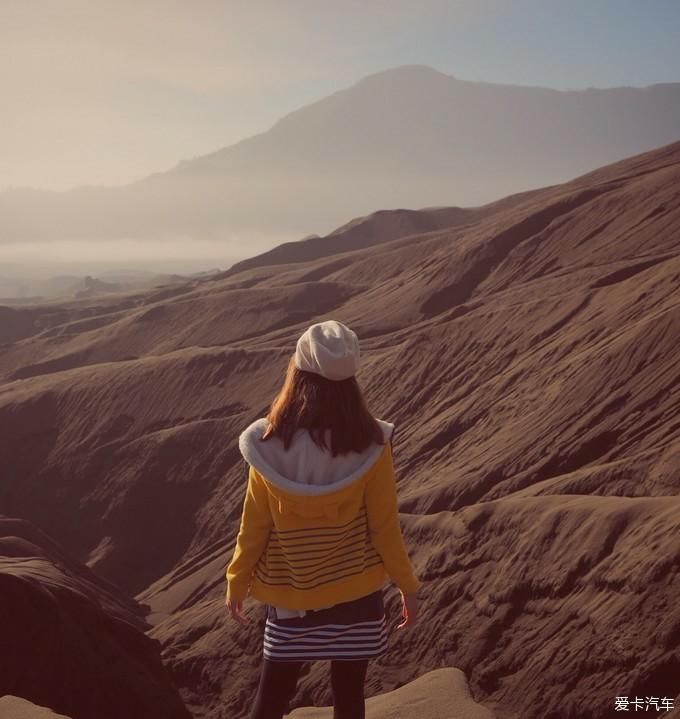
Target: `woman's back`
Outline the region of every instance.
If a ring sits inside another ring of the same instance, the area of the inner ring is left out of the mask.
[[[312,325],[298,341],[295,353],[290,359],[284,384],[266,416],[255,420],[239,435],[239,447],[247,467],[247,484],[240,527],[231,563],[227,568],[227,605],[235,618],[243,622],[240,605],[248,594],[267,605],[263,647],[264,663],[252,717],[259,719],[281,718],[304,659],[331,659],[331,676],[336,714],[354,717],[363,716],[363,685],[368,659],[382,654],[388,646],[382,586],[390,576],[399,587],[410,612],[416,613],[415,592],[421,583],[413,572],[400,530],[392,453],[393,424],[371,416],[354,375],[358,367],[359,351],[357,335],[341,323],[332,320]]]
[[[292,610],[316,609],[362,596],[382,587],[389,574],[405,592],[415,591],[419,583],[412,570],[401,536],[396,508],[396,495],[391,451],[392,423],[377,419],[385,440],[383,444],[372,444],[362,452],[332,457],[325,449],[318,453],[311,449],[302,433],[286,451],[281,444],[260,439],[268,420],[262,418],[255,421],[239,436],[239,447],[249,467],[248,487],[242,520],[242,535],[251,538],[247,545],[237,547],[227,575],[234,593],[244,594],[247,581],[250,594],[264,603]],[[305,481],[298,481],[296,473],[302,469],[306,470]]]

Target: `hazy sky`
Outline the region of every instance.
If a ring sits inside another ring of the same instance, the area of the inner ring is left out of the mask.
[[[356,81],[367,74],[402,64],[423,63],[462,79],[568,88],[602,87],[680,81],[680,0],[375,0],[105,0],[0,0],[0,188],[26,186],[61,190],[84,184],[121,184],[174,166],[179,160],[210,152],[268,128],[282,115]]]

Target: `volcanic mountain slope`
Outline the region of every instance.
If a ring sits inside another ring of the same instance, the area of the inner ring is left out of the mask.
[[[514,206],[533,193],[521,193],[479,208],[432,208],[418,211],[410,210],[379,211],[353,220],[327,235],[284,244],[236,264],[213,278],[217,285],[203,280],[162,286],[152,291],[129,291],[112,298],[99,298],[97,302],[78,300],[64,301],[47,305],[0,306],[0,377],[6,380],[17,379],[105,360],[109,361],[165,352],[182,347],[221,345],[261,334],[334,307],[354,290],[352,284],[322,283],[323,276],[352,264],[357,257],[350,251],[365,249],[388,241],[473,223]],[[269,265],[292,264],[306,260],[329,259],[298,277],[295,288],[273,289],[277,285],[291,285],[285,278],[275,278]],[[241,317],[224,319],[225,306],[238,311]],[[248,269],[255,269],[244,278],[225,283],[217,281],[243,274]],[[163,301],[181,295],[184,301],[169,305]]]
[[[515,192],[567,180],[588,170],[680,139],[680,83],[562,91],[545,88],[465,81],[424,66],[410,65],[378,72],[281,118],[269,130],[123,186],[86,186],[58,193],[19,187],[0,193],[0,242],[102,241],[132,238],[142,242],[154,238],[193,241],[197,253],[202,239],[216,240],[235,249],[246,237],[251,247],[271,246],[273,237],[290,239],[312,232],[324,234],[348,218],[381,208],[443,204],[477,205]]]
[[[419,629],[391,635],[391,650],[372,666],[367,695],[388,691],[444,664],[465,671],[475,700],[491,705],[499,718],[590,719],[611,716],[616,695],[680,695],[680,578],[680,380],[677,350],[680,333],[680,142],[558,185],[516,196],[447,227],[391,235],[377,245],[371,230],[347,252],[313,251],[313,259],[268,265],[257,262],[225,276],[142,294],[16,310],[17,340],[2,347],[0,466],[5,467],[0,493],[2,511],[32,520],[64,544],[68,551],[151,606],[149,635],[161,641],[164,659],[188,706],[196,717],[243,717],[259,676],[262,608],[254,604],[248,629],[228,622],[223,608],[224,578],[240,516],[245,478],[236,438],[247,422],[266,413],[298,335],[312,322],[332,317],[351,325],[362,339],[362,367],[358,378],[374,414],[397,423],[395,451],[403,529],[417,571],[425,583]],[[293,706],[331,703],[323,663],[305,670]],[[386,593],[391,625],[399,619],[398,596]]]
[[[73,719],[136,717],[190,719],[162,664],[157,644],[143,634],[147,627],[142,606],[68,556],[49,537],[26,521],[0,516],[0,655],[0,695],[11,695],[52,709]],[[15,699],[0,702],[0,716],[8,717],[53,715]]]
[[[368,216],[356,218],[324,237],[314,236],[300,241],[283,243],[266,252],[238,262],[230,267],[222,276],[229,277],[255,267],[303,262],[366,248],[411,235],[421,235],[428,232],[469,224],[518,202],[524,194],[520,194],[477,208],[446,207],[415,210],[380,210]],[[353,261],[351,257],[339,259],[338,269]]]

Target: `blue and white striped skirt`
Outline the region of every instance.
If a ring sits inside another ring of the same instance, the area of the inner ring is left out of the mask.
[[[382,588],[366,596],[319,610],[308,610],[303,617],[277,618],[274,606],[268,605],[264,634],[263,654],[266,659],[280,661],[333,660],[352,660],[377,657],[388,649],[388,641]]]

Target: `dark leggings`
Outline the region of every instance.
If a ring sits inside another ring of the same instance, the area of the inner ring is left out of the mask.
[[[259,686],[250,719],[281,719],[288,710],[289,702],[295,692],[300,671],[304,662],[300,661],[273,661],[263,658],[263,663]],[[331,660],[330,675],[334,706],[333,719],[365,719],[364,683],[369,659],[357,660]]]

